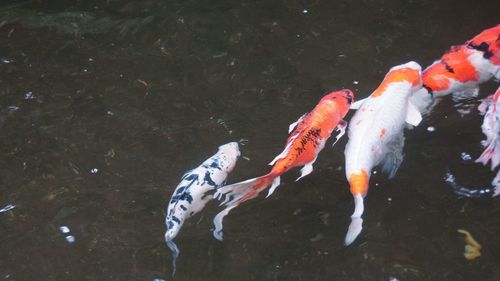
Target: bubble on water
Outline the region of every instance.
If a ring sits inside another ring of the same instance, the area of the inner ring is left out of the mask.
[[[98,169],[97,168],[93,168],[89,171],[93,174],[97,174],[98,173]]]
[[[17,111],[19,108],[19,107],[14,105],[10,105],[8,106],[7,107],[8,111],[13,112],[13,111]]]
[[[0,59],[2,63],[7,64],[9,64],[13,62],[13,60],[8,58],[4,58],[6,57]]]
[[[427,131],[430,132],[434,132],[436,130],[434,126],[429,126],[428,128],[427,126]]]
[[[0,213],[6,212],[15,208],[17,206],[10,204],[7,205],[1,209],[0,208]]]
[[[356,80],[352,82],[354,85],[358,85],[359,83],[359,81],[356,81]]]
[[[69,227],[65,226],[60,226],[59,229],[62,233],[66,234],[70,232],[70,231]]]
[[[36,96],[32,93],[34,92],[30,91],[26,93],[25,92],[24,99],[27,100],[32,100],[36,99]]]
[[[307,14],[308,12],[307,8],[306,10],[305,8],[302,12],[303,14]]]
[[[395,277],[392,277],[392,275],[389,279],[389,281],[398,281],[400,280]]]
[[[152,281],[167,281],[165,279],[159,278],[153,278]]]
[[[471,155],[465,152],[462,152],[460,156],[462,160],[467,161],[472,160],[472,159]]]
[[[68,243],[74,243],[75,241],[75,237],[73,235],[69,235],[65,237],[65,238]]]

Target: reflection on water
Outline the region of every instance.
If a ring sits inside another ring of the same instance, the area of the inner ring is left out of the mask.
[[[468,1],[169,1],[96,0],[90,1],[10,1],[0,4],[0,206],[8,211],[0,212],[0,280],[170,280],[171,256],[164,242],[164,211],[169,198],[183,172],[199,163],[219,145],[244,138],[249,140],[241,153],[251,161],[240,160],[229,181],[234,182],[261,174],[268,169],[266,165],[282,148],[288,125],[311,108],[326,90],[351,87],[361,99],[374,89],[391,66],[412,60],[427,66],[452,44],[458,44],[498,22],[498,1],[476,3]],[[488,169],[461,158],[464,151],[474,159],[481,153],[481,117],[477,113],[478,100],[464,101],[463,112],[457,111],[451,98],[446,98],[417,129],[407,132],[405,159],[396,177],[390,181],[378,174],[373,176],[364,231],[352,247],[342,246],[353,203],[342,168],[344,139],[334,148],[322,151],[312,175],[295,184],[293,172],[282,179],[282,188],[268,199],[254,200],[236,210],[226,224],[225,242],[221,243],[211,237],[211,220],[217,211],[215,203],[186,223],[176,241],[183,250],[175,280],[429,280],[497,280],[500,275],[499,198],[459,198],[442,178],[449,170],[464,186],[486,186],[494,176]],[[463,258],[463,240],[457,229],[468,229],[482,246],[481,257],[469,262]],[[498,84],[492,81],[481,86],[479,98],[493,93]]]

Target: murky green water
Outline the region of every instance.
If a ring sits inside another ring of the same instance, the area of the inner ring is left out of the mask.
[[[0,10],[0,207],[13,203],[17,208],[0,214],[0,280],[171,280],[171,256],[164,242],[164,209],[182,174],[212,154],[220,144],[246,137],[250,142],[241,150],[250,161],[240,160],[230,178],[231,183],[267,172],[267,163],[282,149],[288,125],[313,107],[326,90],[350,87],[360,98],[369,95],[390,67],[414,59],[426,67],[451,45],[461,43],[498,22],[499,1],[165,1],[159,0],[137,1],[2,1]],[[461,151],[475,158],[481,153],[481,118],[475,109],[465,116],[458,113],[451,99],[445,99],[420,127],[407,133],[405,161],[394,180],[375,175],[367,201],[364,231],[352,247],[342,246],[353,205],[342,168],[345,137],[332,149],[328,147],[321,153],[313,174],[296,183],[293,171],[282,178],[282,185],[270,199],[253,200],[232,212],[226,221],[224,243],[217,242],[211,235],[212,219],[218,209],[213,205],[187,223],[176,240],[181,250],[176,280],[390,280],[500,280],[500,199],[460,199],[442,179],[446,171],[453,171],[461,182],[478,186],[488,183],[494,175],[485,168],[460,158]],[[468,229],[483,246],[481,258],[467,262],[463,257],[464,242],[458,228]],[[481,97],[492,93],[498,84],[492,81],[481,86]],[[76,242],[68,243],[58,227],[67,225]],[[465,102],[458,107],[477,106],[478,100]],[[437,130],[430,134],[425,127],[434,126]]]

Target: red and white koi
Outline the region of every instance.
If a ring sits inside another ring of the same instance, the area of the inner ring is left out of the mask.
[[[478,85],[493,78],[500,79],[500,24],[485,30],[464,44],[458,46],[454,46],[438,60],[424,70],[422,76],[423,84],[423,88],[412,97],[411,101],[420,107],[422,111],[429,107],[434,98],[440,97],[448,94],[461,92],[469,96],[477,92]]]
[[[410,95],[422,86],[420,65],[414,61],[391,68],[378,88],[368,97],[353,104],[351,108],[357,110],[350,122],[348,133],[349,139],[345,149],[346,169],[346,176],[349,182],[351,192],[354,198],[355,208],[345,240],[345,245],[350,245],[361,232],[363,219],[361,218],[364,211],[364,198],[368,192],[370,176],[373,168],[380,164],[382,171],[387,173],[390,178],[394,176],[403,159],[402,151],[404,143],[403,130],[405,126],[405,122],[415,126],[419,124],[422,118],[416,107],[409,102]]]
[[[291,133],[286,143],[285,149],[269,163],[273,168],[269,173],[263,176],[251,179],[219,188],[214,196],[218,198],[225,196],[225,201],[221,204],[226,208],[218,214],[214,219],[215,230],[214,235],[217,239],[222,240],[223,218],[234,208],[240,205],[244,202],[255,197],[263,190],[271,186],[267,196],[270,196],[280,184],[280,176],[289,170],[299,166],[303,166],[300,177],[297,180],[309,174],[313,171],[313,165],[319,153],[323,148],[326,142],[335,128],[340,131],[337,140],[344,134],[347,123],[343,119],[347,112],[354,98],[353,91],[345,89],[340,91],[332,92],[323,97],[312,111],[303,115],[295,122],[289,126],[289,133]]]
[[[176,270],[176,260],[180,252],[173,240],[179,232],[185,220],[202,210],[209,201],[213,199],[212,195],[207,193],[215,190],[224,183],[228,175],[233,169],[240,154],[238,143],[233,142],[220,146],[217,153],[203,162],[200,166],[184,174],[180,182],[176,188],[169,202],[167,209],[167,214],[165,222],[167,227],[165,235],[165,239],[173,254],[173,271],[172,275],[174,275]]]

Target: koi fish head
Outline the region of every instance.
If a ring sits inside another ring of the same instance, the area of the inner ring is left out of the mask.
[[[328,92],[320,101],[320,103],[328,101],[333,101],[339,98],[343,99],[345,100],[347,105],[349,106],[354,100],[354,94],[351,90],[347,89],[342,89],[344,90]]]
[[[236,162],[240,156],[241,154],[239,148],[239,146],[237,142],[230,142],[219,147],[218,150],[218,155],[219,153],[221,159],[220,168],[228,173],[232,171],[234,169]]]

